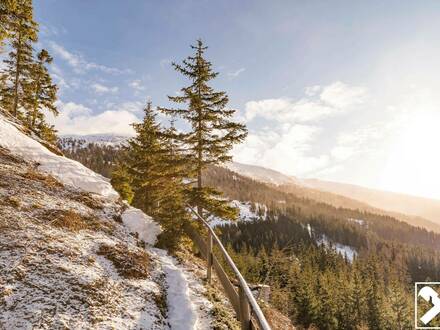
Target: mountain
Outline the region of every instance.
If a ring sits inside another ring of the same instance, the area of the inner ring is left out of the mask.
[[[436,223],[440,223],[440,200],[432,199],[392,192],[382,191],[354,185],[314,179],[306,179],[305,182],[308,186],[320,190],[334,193],[364,202],[374,207],[395,212],[398,212],[410,215],[419,216],[427,219]]]
[[[65,150],[75,148],[84,148],[91,144],[100,145],[98,146],[118,147],[123,146],[129,138],[128,136],[111,134],[95,134],[91,135],[61,135],[58,140],[58,143],[61,149]]]
[[[230,170],[258,181],[277,185],[287,191],[295,193],[296,195],[321,201],[339,207],[364,210],[371,212],[382,214],[386,214],[400,219],[413,225],[422,226],[431,230],[439,231],[440,227],[440,201],[436,200],[397,193],[381,191],[343,183],[339,183],[314,179],[300,179],[286,175],[277,171],[258,166],[248,165],[234,162],[225,166]]]
[[[286,175],[274,170],[263,167],[246,164],[235,162],[230,162],[226,164],[225,163],[225,167],[232,171],[251,178],[257,181],[273,184],[278,186],[283,185],[295,184],[296,185],[300,184],[299,180],[291,176]]]

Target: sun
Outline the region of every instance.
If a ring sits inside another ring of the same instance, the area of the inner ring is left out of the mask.
[[[392,139],[388,153],[387,158],[381,178],[381,186],[388,190],[403,192],[410,194],[440,199],[440,109],[436,111],[415,112],[407,117],[402,123],[396,131],[395,135]]]

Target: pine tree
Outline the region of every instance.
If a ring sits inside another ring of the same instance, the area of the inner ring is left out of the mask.
[[[4,0],[0,1],[0,53],[4,44],[4,40],[9,37],[9,36],[11,25],[12,20],[17,8],[17,1],[15,0]]]
[[[186,209],[185,187],[183,181],[186,171],[186,161],[180,153],[178,144],[173,138],[178,134],[173,126],[165,131],[156,121],[156,115],[152,108],[151,102],[148,103],[144,111],[145,115],[142,123],[133,124],[137,135],[129,141],[129,145],[124,160],[126,169],[120,167],[114,173],[112,180],[115,184],[117,190],[123,193],[133,194],[132,203],[160,222],[164,230],[159,239],[159,245],[171,249],[176,247],[182,235],[184,222],[188,220]],[[128,190],[129,185],[132,191]]]
[[[131,179],[126,165],[122,162],[118,162],[118,163],[113,170],[111,174],[111,183],[115,190],[120,194],[121,198],[129,203],[131,203],[133,199],[134,193],[131,187]]]
[[[210,165],[217,165],[231,160],[229,153],[235,144],[243,141],[248,133],[245,126],[232,120],[235,110],[226,108],[228,103],[228,97],[225,92],[217,92],[207,84],[219,75],[212,70],[212,64],[204,58],[204,54],[207,48],[199,39],[196,46],[191,46],[195,51],[195,55],[184,60],[182,65],[173,63],[174,69],[190,79],[191,84],[181,89],[183,96],[169,96],[169,100],[178,104],[186,104],[188,108],[159,108],[163,113],[174,116],[179,116],[187,121],[192,129],[186,134],[180,136],[187,146],[191,157],[192,173],[196,179],[195,186],[189,192],[191,204],[197,206],[199,214],[204,209],[219,216],[234,218],[236,214],[236,210],[228,205],[226,201],[220,199],[221,194],[217,190],[203,185],[202,178],[202,172]]]
[[[398,278],[392,278],[389,289],[388,297],[390,308],[390,314],[388,318],[389,328],[392,329],[401,330],[412,329],[412,319],[411,317],[413,314],[410,309],[412,301],[411,296],[407,293],[399,282]]]
[[[27,95],[26,98],[30,108],[27,114],[27,124],[30,128],[35,130],[38,118],[41,122],[44,118],[43,110],[47,110],[51,112],[55,115],[58,115],[58,111],[55,104],[57,97],[57,86],[51,82],[52,80],[47,68],[46,65],[51,63],[53,59],[49,54],[47,50],[43,49],[37,54],[37,61],[31,65],[31,80],[27,83],[26,88]]]
[[[171,251],[175,249],[180,241],[183,233],[185,223],[190,219],[189,215],[186,209],[187,200],[186,196],[187,186],[184,182],[184,179],[188,174],[186,155],[181,153],[181,145],[175,138],[178,134],[174,126],[174,122],[172,122],[169,128],[160,132],[160,136],[162,140],[163,145],[161,153],[161,157],[162,165],[164,169],[163,173],[165,181],[162,188],[164,195],[161,202],[157,217],[161,224],[164,231],[158,238],[158,246],[166,248]]]
[[[164,180],[162,146],[162,141],[160,141],[160,126],[156,121],[156,116],[152,108],[151,102],[149,102],[144,110],[144,117],[142,122],[133,124],[133,126],[137,134],[133,139],[129,140],[129,150],[127,153],[127,160],[128,172],[132,179],[132,185],[134,193],[133,204],[143,210],[152,217],[156,215],[160,202],[164,196],[163,184]]]
[[[33,60],[33,49],[32,44],[37,41],[38,24],[33,19],[33,9],[31,0],[17,0],[16,9],[9,25],[9,33],[10,45],[12,49],[8,58],[3,61],[7,64],[6,74],[6,78],[12,84],[3,86],[2,93],[2,104],[3,108],[8,109],[13,116],[18,117],[20,114],[18,110],[21,106],[28,108],[28,104],[26,104],[26,88],[27,84],[31,79],[31,75]]]

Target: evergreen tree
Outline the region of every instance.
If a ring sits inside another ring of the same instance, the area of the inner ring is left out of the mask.
[[[186,155],[181,153],[181,145],[175,138],[178,134],[172,121],[169,128],[160,132],[160,136],[162,140],[163,145],[161,153],[161,159],[164,170],[164,178],[166,181],[163,187],[164,196],[161,201],[159,210],[157,216],[161,224],[164,231],[158,238],[158,246],[167,248],[169,250],[173,251],[178,245],[182,236],[185,224],[190,218],[186,208],[187,200],[186,196],[187,186],[184,182],[184,178],[187,176],[188,172]]]
[[[219,74],[212,70],[212,64],[204,58],[204,54],[207,48],[203,44],[199,39],[196,46],[191,46],[195,51],[195,55],[184,60],[182,65],[173,63],[174,69],[190,79],[191,84],[181,89],[183,96],[169,96],[170,100],[178,104],[186,104],[188,108],[159,108],[163,113],[174,116],[179,116],[187,121],[192,129],[186,134],[180,136],[187,146],[191,157],[192,173],[196,179],[196,185],[189,192],[191,204],[196,206],[200,215],[203,208],[219,216],[234,218],[236,214],[236,210],[228,205],[226,201],[220,199],[220,193],[214,189],[203,185],[202,178],[202,172],[210,165],[217,165],[231,160],[230,152],[234,144],[242,142],[248,133],[245,126],[232,120],[235,110],[227,109],[228,97],[225,92],[218,92],[207,84]]]
[[[132,203],[160,222],[164,230],[159,239],[159,245],[171,249],[175,249],[183,231],[183,226],[188,217],[186,206],[185,187],[183,183],[183,178],[186,172],[185,167],[186,161],[180,153],[178,144],[174,139],[177,133],[173,126],[165,131],[156,121],[156,115],[152,108],[151,102],[147,102],[143,123],[132,124],[137,134],[130,142],[124,159],[125,165],[119,167],[114,171],[112,181],[115,185],[116,189],[124,195],[129,197],[133,195]]]
[[[391,329],[401,330],[412,329],[413,321],[411,317],[413,314],[410,308],[412,301],[407,293],[399,282],[398,278],[393,278],[391,281],[389,290],[388,294],[388,298],[390,307],[390,314],[387,318],[388,322],[388,327]]]
[[[165,194],[163,189],[164,179],[164,175],[162,147],[162,142],[160,139],[160,126],[156,121],[156,116],[152,108],[151,102],[148,103],[144,110],[144,117],[142,122],[133,124],[133,126],[137,134],[133,139],[129,140],[129,150],[127,153],[127,160],[128,172],[132,179],[132,185],[134,193],[133,204],[143,210],[148,214],[154,217],[157,213],[160,201],[164,198]]]
[[[16,10],[17,2],[16,0],[2,0],[0,3],[0,49],[1,51],[3,44],[4,46],[4,41],[8,36],[9,38],[9,33],[11,25],[12,18]]]
[[[58,111],[55,105],[55,101],[57,100],[57,86],[52,83],[52,79],[45,64],[51,64],[52,60],[53,60],[45,48],[38,53],[36,62],[31,65],[31,80],[27,84],[26,90],[28,94],[27,97],[29,106],[29,110],[27,114],[27,123],[30,128],[35,130],[37,126],[37,119],[41,123],[44,118],[43,110],[48,110],[55,115],[58,115]]]
[[[121,198],[129,203],[131,203],[133,199],[134,193],[131,187],[131,179],[127,167],[123,162],[119,162],[112,171],[111,176],[111,183],[115,190],[120,194]]]
[[[31,0],[17,0],[16,5],[16,9],[9,25],[9,35],[11,50],[8,58],[4,60],[7,66],[5,73],[7,80],[12,84],[3,86],[2,93],[2,102],[3,108],[8,109],[13,116],[18,117],[20,114],[18,110],[20,106],[27,108],[29,104],[26,104],[27,84],[31,79],[31,75],[33,60],[33,49],[32,44],[37,41],[38,24],[33,19],[33,9]]]

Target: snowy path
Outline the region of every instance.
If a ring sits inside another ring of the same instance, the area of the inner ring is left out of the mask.
[[[183,330],[192,329],[197,330],[210,329],[211,317],[209,313],[213,306],[203,294],[205,289],[198,279],[184,269],[174,258],[167,255],[165,251],[158,249],[152,249],[148,252],[155,254],[161,262],[162,269],[166,276],[167,303],[168,307],[168,319],[171,329],[176,330]]]

